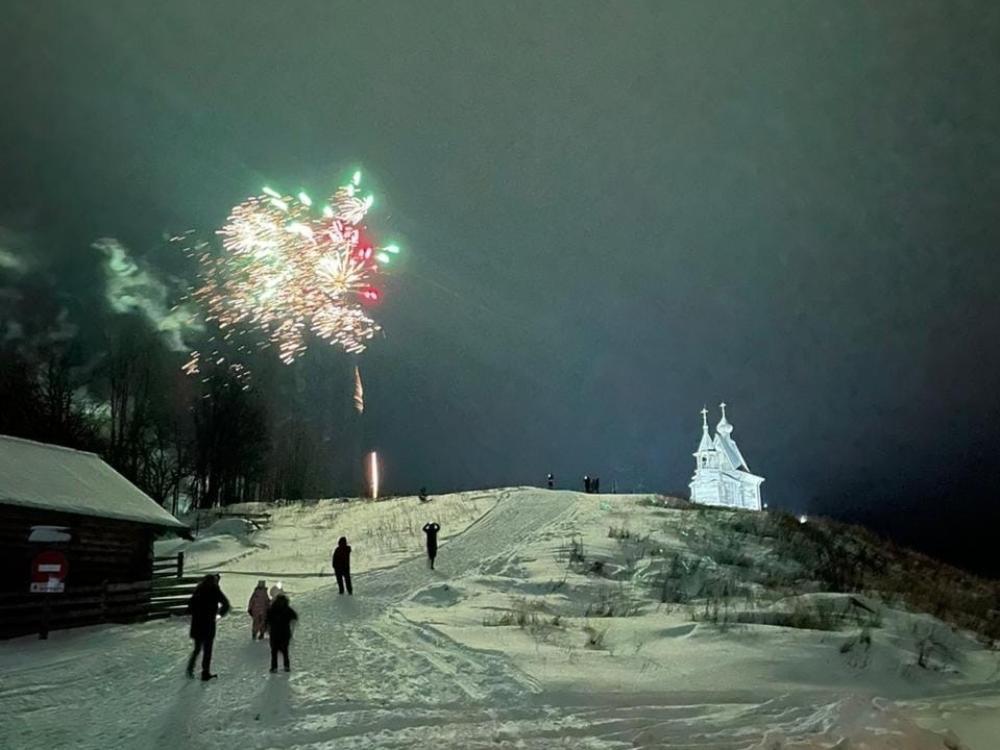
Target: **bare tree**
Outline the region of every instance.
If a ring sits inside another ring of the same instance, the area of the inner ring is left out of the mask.
[[[266,472],[266,463],[270,447],[267,422],[263,408],[250,393],[243,389],[239,382],[223,373],[213,373],[206,377],[207,391],[197,399],[193,409],[195,440],[194,469],[197,503],[199,507],[211,507],[258,498],[261,484]]]
[[[86,406],[81,395],[82,388],[70,352],[62,348],[50,347],[47,351],[26,355],[13,351],[3,352],[0,367],[0,400],[4,405],[0,415],[0,432],[7,434],[75,448],[90,450],[100,449],[95,417]]]
[[[133,481],[141,481],[149,445],[152,417],[154,349],[149,341],[143,341],[136,327],[124,327],[110,343],[106,367],[110,411],[108,429],[108,459],[116,468]]]

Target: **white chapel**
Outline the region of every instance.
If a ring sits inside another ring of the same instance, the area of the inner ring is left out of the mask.
[[[751,473],[746,462],[732,437],[733,426],[726,419],[726,404],[722,402],[720,406],[722,414],[713,439],[710,435],[707,420],[708,409],[702,409],[703,431],[697,451],[693,454],[696,460],[696,469],[690,484],[691,501],[696,503],[754,510],[762,510],[760,487],[765,478]]]

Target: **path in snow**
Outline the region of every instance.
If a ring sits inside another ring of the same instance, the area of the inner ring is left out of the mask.
[[[544,691],[500,654],[463,647],[430,627],[408,621],[395,611],[395,605],[425,585],[480,571],[512,557],[537,534],[548,533],[572,511],[572,494],[506,490],[495,507],[461,534],[441,545],[436,572],[428,570],[425,559],[411,559],[393,568],[356,576],[354,597],[338,596],[334,585],[294,598],[301,620],[292,645],[292,674],[267,674],[268,644],[251,641],[242,602],[234,602],[234,614],[220,625],[214,667],[221,678],[208,684],[186,679],[182,671],[189,646],[185,621],[54,634],[48,643],[25,640],[0,645],[4,677],[0,692],[0,746],[29,750],[64,747],[127,748],[409,748],[428,743],[440,748],[579,748],[662,747],[734,750],[755,746],[768,732],[797,737],[826,727],[837,704],[776,697],[763,703],[740,696],[695,697],[672,693],[683,686],[665,686],[664,696],[607,696],[598,692],[555,695]]]

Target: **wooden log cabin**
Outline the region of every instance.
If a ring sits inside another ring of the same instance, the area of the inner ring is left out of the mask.
[[[150,605],[154,539],[165,532],[186,535],[188,528],[95,454],[0,435],[0,639],[40,632],[44,638],[49,630],[108,622],[130,622],[144,619]]]

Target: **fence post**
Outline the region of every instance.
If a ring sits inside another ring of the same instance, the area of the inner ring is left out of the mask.
[[[177,577],[179,578],[183,577],[184,573],[184,551],[178,552],[177,571]]]

